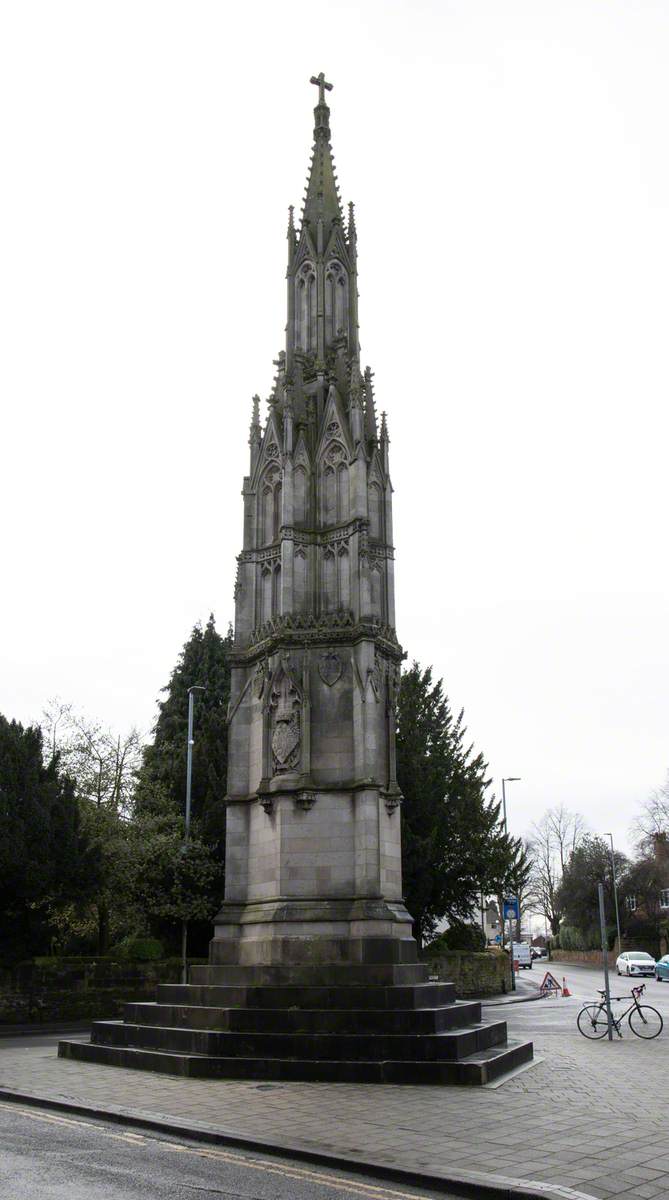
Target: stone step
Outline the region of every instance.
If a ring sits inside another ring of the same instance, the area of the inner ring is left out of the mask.
[[[532,1059],[532,1042],[517,1042],[466,1057],[458,1062],[438,1061],[340,1061],[257,1058],[227,1058],[185,1054],[127,1047],[118,1047],[64,1039],[59,1044],[59,1056],[78,1061],[155,1071],[184,1077],[203,1078],[229,1078],[263,1080],[384,1083],[437,1085],[456,1084],[482,1085]]]
[[[247,962],[244,956],[250,956],[250,965],[273,963],[310,966],[317,964],[363,965],[414,964],[418,961],[417,943],[413,937],[366,936],[362,937],[319,937],[316,947],[303,938],[275,936],[264,940],[260,939],[240,944],[237,939],[215,938],[210,944],[209,960],[211,965],[235,964],[245,966]]]
[[[94,1044],[157,1050],[214,1057],[272,1058],[356,1061],[403,1060],[427,1061],[457,1060],[506,1042],[506,1023],[500,1021],[432,1034],[373,1034],[236,1032],[138,1025],[115,1021],[95,1021],[92,1026],[91,1039]]]
[[[454,985],[450,983],[421,983],[409,985],[371,987],[349,986],[322,987],[281,985],[271,987],[189,984],[162,984],[157,987],[158,1003],[213,1007],[286,1008],[323,1009],[413,1009],[430,1008],[454,1003],[456,998]]]
[[[213,1007],[198,1005],[177,1005],[143,1002],[135,1002],[124,1005],[124,1021],[131,1024],[219,1031],[250,1032],[361,1033],[425,1034],[463,1027],[481,1021],[481,1004],[474,1001],[424,1009],[322,1009]]]
[[[297,964],[211,965],[191,966],[189,978],[191,983],[204,985],[253,986],[276,986],[287,985],[328,987],[342,985],[368,987],[420,984],[428,981],[428,968],[425,964],[317,963],[299,963]]]

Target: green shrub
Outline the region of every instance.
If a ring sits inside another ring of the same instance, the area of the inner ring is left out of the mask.
[[[560,929],[560,935],[559,942],[560,948],[569,951],[580,951],[586,948],[584,938],[580,930],[572,926],[562,925]]]
[[[459,950],[473,952],[480,952],[485,950],[487,945],[485,935],[478,924],[457,921],[453,923],[447,930],[440,934],[425,949],[426,954],[433,957],[445,950],[452,951]]]
[[[162,943],[157,939],[149,937],[136,937],[123,940],[114,950],[115,956],[131,961],[141,961],[160,960],[164,958],[164,948]]]

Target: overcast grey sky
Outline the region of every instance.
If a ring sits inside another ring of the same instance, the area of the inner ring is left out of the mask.
[[[285,322],[286,205],[300,205],[309,158],[316,93],[308,78],[323,69],[330,80],[334,151],[344,200],[357,202],[363,358],[375,369],[378,407],[388,411],[395,501],[399,635],[410,657],[433,665],[498,777],[522,775],[509,794],[512,829],[520,834],[550,805],[565,803],[624,843],[636,807],[663,779],[669,765],[667,488],[669,273],[669,4],[647,0],[467,0],[304,3],[34,2],[0,4],[0,384],[2,396],[3,583],[0,640],[0,712],[28,723],[56,693],[116,728],[151,728],[158,695],[194,622],[213,610],[222,629],[231,616],[251,394],[268,395]]]

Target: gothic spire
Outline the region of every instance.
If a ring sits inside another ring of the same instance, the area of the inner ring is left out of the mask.
[[[319,87],[319,101],[314,110],[314,144],[302,218],[303,225],[311,225],[315,233],[319,218],[326,226],[336,220],[342,223],[342,212],[330,142],[329,108],[325,101],[325,91],[332,90],[333,85],[325,80],[323,71],[317,76],[312,76],[310,83]]]

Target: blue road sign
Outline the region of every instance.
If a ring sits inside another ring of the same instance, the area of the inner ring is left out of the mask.
[[[504,920],[513,919],[519,920],[519,903],[517,897],[506,897],[503,902],[503,916]]]

